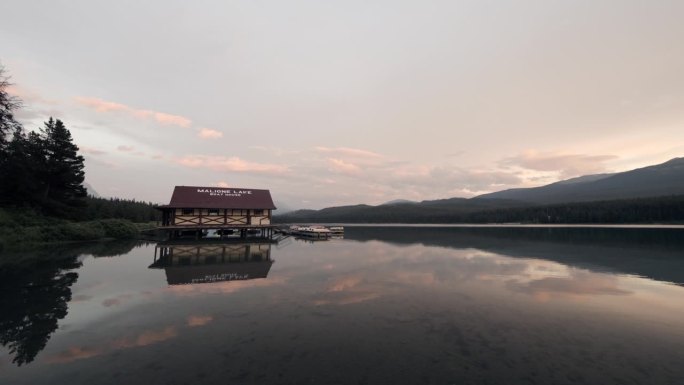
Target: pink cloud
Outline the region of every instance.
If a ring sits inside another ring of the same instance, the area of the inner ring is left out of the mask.
[[[214,139],[223,137],[223,133],[219,131],[207,128],[201,128],[199,131],[198,136],[203,139]]]
[[[338,147],[334,148],[319,146],[314,148],[316,151],[324,153],[330,153],[335,154],[339,156],[354,157],[373,158],[382,158],[383,156],[377,153],[370,151],[359,149],[344,147]]]
[[[192,122],[190,119],[179,115],[175,115],[151,110],[139,109],[115,102],[106,101],[102,99],[90,97],[76,97],[75,101],[80,104],[101,113],[118,112],[125,113],[136,118],[146,120],[153,120],[163,125],[173,125],[185,128],[191,127]]]
[[[344,160],[333,158],[328,158],[327,160],[329,168],[332,171],[348,174],[358,174],[360,171],[360,167],[352,163],[346,162]]]
[[[117,151],[118,150],[122,152],[132,152],[134,149],[135,148],[131,146],[121,145],[117,147]]]
[[[211,156],[197,155],[190,155],[176,159],[176,163],[191,168],[198,168],[202,167],[218,171],[253,173],[270,174],[275,175],[290,172],[286,166],[275,164],[258,163],[246,161],[236,157]]]
[[[48,99],[44,97],[39,93],[16,85],[11,85],[6,88],[6,92],[10,95],[17,97],[25,104],[39,104],[56,105],[60,103],[52,99]]]
[[[571,154],[548,152],[527,151],[519,155],[504,159],[501,163],[506,166],[516,166],[530,170],[546,172],[558,172],[562,178],[574,177],[582,175],[599,173],[607,171],[605,162],[619,158],[614,155],[599,155]]]
[[[98,98],[86,97],[76,97],[75,100],[79,103],[83,105],[91,108],[98,112],[123,111],[131,110],[131,108],[125,105],[113,102],[106,101]]]
[[[79,148],[82,153],[93,155],[103,155],[107,153],[106,151],[94,148],[82,146],[79,147]]]

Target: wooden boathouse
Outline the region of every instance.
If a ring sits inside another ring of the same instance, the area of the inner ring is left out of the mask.
[[[271,239],[273,235],[273,226],[271,225],[272,211],[276,209],[269,190],[237,188],[228,188],[185,186],[175,186],[169,205],[158,206],[162,213],[161,230],[167,231],[172,239],[190,234],[196,238],[201,238],[211,230],[220,237],[237,238],[241,239],[258,237]]]

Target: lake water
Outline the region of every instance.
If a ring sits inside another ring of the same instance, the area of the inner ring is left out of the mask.
[[[346,227],[345,239],[312,242],[290,239],[278,244],[209,243],[170,245],[117,243],[54,247],[34,252],[41,262],[24,259],[18,266],[4,264],[0,272],[0,384],[667,384],[684,383],[684,229]]]

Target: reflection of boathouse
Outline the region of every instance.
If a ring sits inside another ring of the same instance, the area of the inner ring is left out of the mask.
[[[169,231],[172,239],[189,234],[199,239],[211,229],[219,237],[234,237],[243,239],[249,237],[271,238],[273,234],[273,229],[271,225],[272,211],[276,209],[269,191],[250,189],[180,186],[176,186],[172,195],[170,203],[159,207],[162,212],[162,220],[160,229]]]
[[[181,284],[206,283],[223,281],[246,280],[260,278],[266,278],[272,264],[270,243],[207,243],[185,244],[166,244],[158,244],[155,249],[154,263],[149,267],[164,269],[166,273],[168,285]]]

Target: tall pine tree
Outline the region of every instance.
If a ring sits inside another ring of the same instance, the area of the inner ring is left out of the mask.
[[[9,93],[9,88],[10,84],[9,79],[5,74],[4,68],[0,63],[0,181],[4,184],[8,183],[8,172],[10,167],[8,163],[8,155],[9,137],[12,133],[21,128],[20,124],[14,119],[14,111],[21,106],[21,101]],[[8,199],[5,195],[5,190],[4,186],[0,186],[0,203],[8,201]]]
[[[59,119],[55,120],[51,117],[42,129],[46,164],[44,177],[40,179],[44,181],[43,198],[47,209],[55,214],[66,214],[68,206],[83,206],[83,198],[87,196],[86,190],[83,185],[84,177],[84,158],[77,153],[79,149],[72,141],[71,133]]]
[[[3,173],[3,182],[0,188],[0,204],[14,206],[40,206],[43,198],[44,183],[42,178],[45,173],[46,160],[43,145],[43,139],[35,132],[25,134],[23,128],[16,128],[11,139],[6,147],[6,168]]]
[[[8,137],[21,125],[14,119],[14,111],[21,106],[21,101],[17,98],[9,93],[9,87],[11,84],[9,81],[9,77],[5,75],[4,67],[0,63],[0,157],[4,155],[4,151],[8,142]]]

